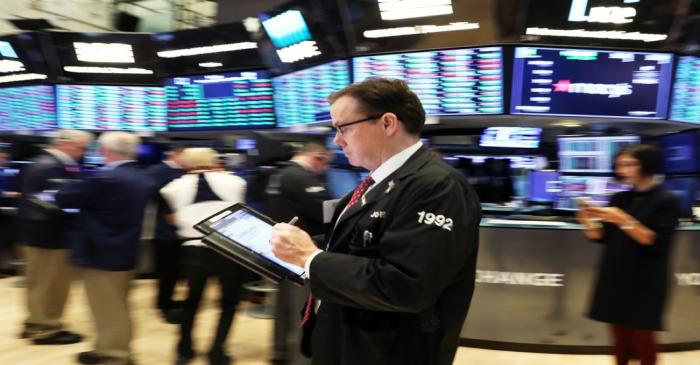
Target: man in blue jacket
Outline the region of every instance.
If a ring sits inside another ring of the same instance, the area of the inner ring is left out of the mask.
[[[56,203],[63,208],[80,208],[78,227],[73,233],[71,244],[71,259],[74,265],[83,267],[86,295],[93,315],[96,331],[94,350],[78,354],[78,362],[85,364],[130,364],[131,323],[128,304],[128,292],[139,252],[139,244],[145,207],[150,197],[153,185],[150,179],[136,164],[133,160],[140,142],[138,136],[125,132],[106,132],[98,139],[100,152],[105,158],[105,165],[102,171],[85,180],[65,185],[56,195]]]
[[[26,319],[21,337],[31,339],[36,344],[56,345],[80,342],[83,338],[75,333],[65,330],[60,322],[69,293],[72,276],[72,270],[68,259],[69,231],[73,218],[58,211],[48,210],[30,201],[36,194],[46,190],[56,190],[62,184],[79,177],[80,168],[78,164],[93,139],[92,134],[83,131],[71,130],[60,130],[50,145],[21,172],[19,186],[22,195],[19,204],[20,241],[26,244],[25,254],[26,260],[28,319]]]

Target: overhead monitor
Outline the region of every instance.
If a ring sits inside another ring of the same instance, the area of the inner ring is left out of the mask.
[[[630,190],[631,186],[623,184],[608,176],[560,176],[561,190],[556,197],[555,208],[563,210],[576,210],[580,208],[575,198],[584,197],[589,198],[592,205],[597,206],[607,206],[611,197],[614,193]]]
[[[257,43],[252,40],[247,30],[241,22],[222,24],[206,27],[154,34],[152,37],[157,46],[158,64],[167,76],[200,74],[214,72],[238,70],[246,70],[263,68],[263,63],[258,51]]]
[[[166,79],[167,111],[168,128],[172,131],[270,128],[275,126],[274,108],[272,82],[266,71],[246,71],[242,72],[176,77]]]
[[[328,98],[330,94],[343,88],[350,84],[350,78],[347,61],[340,60],[273,78],[275,109],[278,127],[284,127],[330,121],[330,109]]]
[[[680,56],[676,70],[675,81],[673,85],[673,93],[670,120],[694,123],[700,123],[700,57],[692,56]]]
[[[559,171],[566,173],[611,173],[614,155],[621,149],[632,144],[638,144],[641,139],[637,136],[599,136],[595,137],[560,137],[558,141]]]
[[[677,14],[685,5],[679,2],[669,1],[655,2],[635,0],[572,0],[562,1],[540,0],[530,0],[518,3],[527,5],[525,9],[517,9],[519,20],[523,23],[521,37],[531,42],[557,44],[578,44],[588,46],[608,46],[657,49],[667,43],[674,22],[678,23]],[[512,9],[514,3],[509,3]]]
[[[663,159],[663,169],[666,174],[693,174],[700,173],[700,130],[694,129],[681,132],[661,136],[657,138],[657,142],[661,151]]]
[[[524,47],[516,47],[513,71],[513,79],[510,112],[514,114],[628,118],[645,119],[666,119],[673,63],[673,55],[668,53],[655,53],[603,50]]]
[[[525,127],[488,127],[482,132],[480,140],[479,146],[484,147],[509,148],[538,148],[540,142],[541,128]]]
[[[497,43],[503,31],[497,23],[506,19],[508,14],[502,16],[502,12],[517,10],[499,9],[501,5],[499,1],[491,0],[437,0],[414,1],[394,0],[366,0],[362,1],[345,1],[341,3],[348,8],[341,12],[353,36],[349,37],[353,54],[365,54],[460,47],[465,45],[465,40],[472,44],[484,44]],[[510,2],[509,7],[514,7]]]
[[[5,88],[0,88],[0,131],[49,130],[56,128],[56,107],[54,91],[54,87],[45,85],[38,85],[34,86],[24,86]]]
[[[161,87],[150,86],[56,85],[58,124],[60,128],[95,130],[155,131],[167,131],[165,90]]]
[[[498,114],[503,113],[503,88],[502,47],[474,48],[404,53],[357,57],[353,58],[354,83],[372,77],[395,78],[405,80],[413,91],[419,96],[427,115],[457,115]]]
[[[157,70],[156,48],[149,34],[131,33],[85,33],[63,32],[47,32],[46,37],[49,45],[47,57],[52,63],[53,70],[58,76],[58,81],[66,83],[119,84],[146,84],[156,85],[161,84]]]
[[[40,41],[36,33],[18,33],[20,34],[7,35],[0,37],[0,86],[5,86],[15,84],[22,84],[44,82],[48,81],[51,77],[48,66],[46,62],[40,46]]]
[[[345,38],[345,31],[336,2],[330,1],[304,0],[293,0],[277,7],[258,14],[261,28],[256,34],[260,54],[272,74],[277,75],[287,73],[334,60],[338,58],[344,58],[347,54]]]

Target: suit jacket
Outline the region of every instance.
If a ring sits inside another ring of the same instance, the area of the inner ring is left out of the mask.
[[[299,216],[298,226],[312,235],[322,234],[324,230],[322,208],[322,202],[332,198],[326,188],[326,184],[322,177],[306,169],[294,162],[288,162],[285,167],[271,177],[266,190],[265,209],[271,218],[279,222],[286,222],[295,216]]]
[[[313,330],[305,330],[305,336],[311,335],[312,363],[326,365],[451,364],[458,345],[459,335],[469,307],[474,287],[478,241],[478,228],[481,217],[480,203],[473,189],[459,173],[421,148],[400,168],[368,192],[363,199],[338,218],[351,196],[343,198],[336,209],[333,222],[338,222],[327,239],[327,251],[316,256],[310,265],[310,285],[313,295],[322,301],[317,313]]]
[[[155,197],[157,205],[155,235],[154,239],[169,240],[177,240],[176,227],[165,220],[165,216],[172,213],[168,205],[158,192],[162,188],[172,181],[184,175],[184,169],[173,168],[165,163],[161,163],[150,167],[145,171],[151,178],[155,185]]]
[[[104,170],[82,181],[71,183],[60,189],[56,196],[56,203],[63,208],[79,208],[79,226],[71,233],[71,259],[74,265],[109,271],[125,271],[134,269],[139,251],[139,244],[145,207],[153,191],[153,184],[147,175],[132,162],[128,162],[110,170]]]
[[[20,222],[21,241],[31,246],[52,249],[68,249],[68,241],[72,217],[57,215],[56,212],[50,212],[29,201],[28,198],[45,190],[56,190],[64,183],[80,177],[79,166],[67,166],[61,161],[49,153],[43,153],[35,158],[31,164],[24,168],[20,176],[19,188],[22,195],[18,204],[18,215]]]

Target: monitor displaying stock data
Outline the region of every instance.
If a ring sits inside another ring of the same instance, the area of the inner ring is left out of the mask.
[[[694,123],[700,123],[700,57],[686,56],[681,56],[677,66],[675,80],[673,88],[673,93],[670,120]]]
[[[558,139],[559,171],[569,173],[608,173],[612,172],[613,159],[618,150],[633,144],[638,144],[641,139],[637,136],[596,136],[594,137],[562,137]]]
[[[602,50],[516,47],[513,71],[512,95],[510,109],[513,114],[606,117],[653,119],[664,119],[667,115],[669,94],[673,64],[673,55],[668,53],[654,53]]]
[[[420,99],[427,115],[452,115],[497,114],[503,113],[503,96],[502,47],[475,48],[417,52],[357,57],[353,58],[354,83],[370,77],[385,77],[405,80]]]
[[[275,121],[272,82],[266,71],[239,72],[181,77],[166,79],[167,111],[168,126],[170,131],[183,130],[208,130],[231,129],[262,128],[275,127]]]
[[[167,131],[165,93],[163,87],[149,86],[116,86],[94,85],[57,85],[56,89],[58,124],[60,128],[96,130],[156,131]]]
[[[619,182],[612,177],[606,176],[559,176],[560,186],[560,190],[556,196],[554,206],[556,209],[567,210],[578,210],[579,206],[576,198],[584,197],[589,198],[592,205],[597,206],[607,206],[612,195],[619,192],[630,190],[631,186]]]
[[[350,78],[347,61],[339,60],[281,76],[273,78],[275,112],[278,127],[285,127],[320,122],[330,121],[330,108],[327,97],[333,92],[340,90],[350,84]]]
[[[541,128],[525,127],[488,127],[483,132],[480,138],[479,146],[484,147],[509,148],[538,148],[540,142]]]
[[[26,86],[20,87],[0,88],[0,130],[5,131],[30,130],[47,130],[56,128],[56,109],[53,86],[40,85],[42,86]]]

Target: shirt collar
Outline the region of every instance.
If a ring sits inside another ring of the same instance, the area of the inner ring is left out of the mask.
[[[67,154],[59,150],[51,148],[47,148],[49,149],[44,150],[60,161],[65,165],[73,166],[77,165],[77,162]]]
[[[118,167],[124,164],[132,162],[136,162],[133,160],[120,160],[118,161],[114,161],[105,165],[102,169],[103,171],[116,169]]]
[[[422,141],[419,141],[396,154],[388,159],[372,172],[371,171],[370,175],[374,181],[373,187],[378,184],[405,164],[412,155],[422,147]]]

